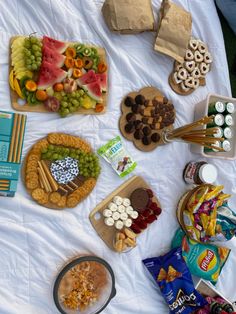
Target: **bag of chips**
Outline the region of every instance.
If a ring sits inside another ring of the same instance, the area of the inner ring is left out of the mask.
[[[214,245],[210,244],[205,244],[199,243],[193,240],[186,236],[184,232],[180,229],[178,229],[172,241],[172,248],[182,246],[182,255],[191,273],[192,274],[206,280],[210,281],[215,285],[223,267],[230,253],[230,249],[222,247],[218,247]]]
[[[156,281],[159,286],[164,297],[169,306],[170,312],[172,314],[190,314],[198,309],[203,307],[207,304],[206,300],[202,297],[200,293],[195,290],[193,282],[191,276],[190,272],[182,256],[182,252],[181,247],[173,249],[165,255],[158,257],[150,258],[143,260],[144,265],[145,265]]]

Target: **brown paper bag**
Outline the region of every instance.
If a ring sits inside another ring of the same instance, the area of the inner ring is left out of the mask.
[[[105,0],[102,8],[102,12],[106,23],[108,27],[111,31],[120,33],[125,34],[139,33],[145,31],[154,31],[154,18],[151,4],[151,0]]]
[[[154,50],[167,55],[182,63],[183,62],[187,47],[191,36],[192,26],[192,21],[191,14],[185,10],[181,7],[175,4],[169,0],[163,0],[161,8],[159,14],[159,20],[156,40],[154,46]]]

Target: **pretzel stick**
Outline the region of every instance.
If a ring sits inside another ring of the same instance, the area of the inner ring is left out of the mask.
[[[13,152],[14,144],[15,142],[16,132],[18,117],[19,115],[18,114],[14,114],[14,119],[12,132],[11,139],[10,147],[8,157],[8,162],[12,162]]]
[[[66,183],[65,188],[72,192],[73,191],[75,190],[72,188],[67,184]]]
[[[20,129],[21,125],[22,115],[19,115],[17,127],[16,133],[16,137],[14,145],[13,161],[14,162],[16,162],[17,158],[18,145],[19,141],[19,137]]]
[[[41,174],[43,185],[44,183],[45,189],[48,192],[52,192],[52,190],[49,183],[47,178],[45,174],[42,166],[40,162],[38,161],[39,168],[38,168],[40,176]]]
[[[76,184],[72,181],[71,181],[67,184],[70,185],[75,189],[78,188],[78,185]]]
[[[22,117],[22,120],[23,118],[21,127],[20,132],[18,147],[18,150],[16,162],[19,163],[20,163],[22,149],[23,141],[25,126],[26,121],[26,117],[24,114]]]
[[[210,117],[205,116],[199,120],[176,129],[171,132],[169,136],[169,139],[171,139],[175,138],[180,137],[185,134],[189,132],[195,128],[199,127],[205,124],[207,124],[212,121],[212,120],[214,116],[210,116]]]
[[[43,159],[41,162],[41,163],[46,176],[53,191],[57,191],[58,189],[58,185],[52,176],[49,169],[48,168],[46,163]]]
[[[188,139],[194,141],[201,141],[210,143],[211,142],[216,143],[214,142],[220,141],[222,142],[226,139],[222,138],[208,137],[191,136],[189,136],[185,135],[185,136],[182,137],[182,139]]]
[[[186,143],[194,144],[202,146],[206,148],[213,149],[215,149],[222,152],[225,152],[223,148],[212,145],[205,144],[204,142],[193,142],[189,140],[185,140]]]

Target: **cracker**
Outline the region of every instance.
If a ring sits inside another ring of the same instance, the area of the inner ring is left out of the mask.
[[[86,180],[82,186],[78,188],[68,196],[67,202],[67,206],[70,207],[74,207],[85,197],[91,192],[94,187],[96,183],[96,181],[94,178],[90,178]]]
[[[40,155],[39,154],[35,154],[30,152],[27,159],[28,162],[35,160],[38,161],[40,160]]]
[[[66,198],[66,196],[62,196],[60,200],[57,204],[58,207],[62,208],[66,207],[67,196]]]
[[[50,192],[49,198],[50,202],[54,203],[52,204],[58,204],[56,203],[60,202],[61,198],[61,195],[57,192],[52,192],[51,194]]]
[[[43,197],[39,200],[37,202],[42,205],[44,205],[48,203],[49,199],[48,194],[45,192]]]
[[[25,176],[26,180],[30,181],[31,180],[38,180],[38,175],[36,171],[31,171],[26,173],[26,178]]]
[[[26,187],[29,189],[36,189],[39,185],[39,180],[37,179],[30,179],[26,180]]]
[[[50,133],[47,138],[50,143],[54,145],[61,145],[74,148],[79,149],[86,152],[91,152],[91,148],[89,144],[85,141],[78,137],[72,136],[67,134],[57,133]]]
[[[78,198],[74,196],[75,197],[68,197],[67,201],[66,205],[67,203],[67,207],[72,208],[76,206],[79,202]]]
[[[27,162],[27,167],[36,167],[36,169],[38,165],[38,161],[36,160],[32,160]]]
[[[33,199],[37,201],[43,199],[45,195],[45,191],[41,188],[37,188],[33,190],[31,194]]]

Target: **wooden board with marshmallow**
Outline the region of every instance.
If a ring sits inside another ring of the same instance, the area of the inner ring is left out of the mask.
[[[152,223],[157,219],[161,212],[160,204],[147,183],[140,177],[134,176],[128,180],[114,191],[99,204],[89,215],[90,221],[97,233],[111,250],[121,253],[122,252],[126,252],[136,246],[136,237],[140,234]]]

